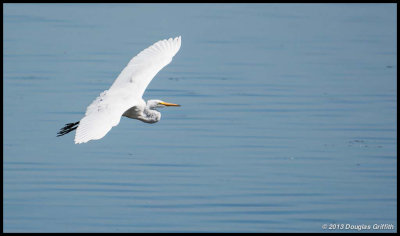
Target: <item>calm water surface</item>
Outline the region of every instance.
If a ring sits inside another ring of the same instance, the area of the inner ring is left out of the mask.
[[[4,19],[3,56],[3,138],[3,231],[8,232],[338,232],[323,229],[324,224],[348,224],[355,228],[360,225],[389,224],[388,228],[363,232],[397,232],[397,137],[397,105],[396,76],[397,70],[396,5],[392,4],[213,4],[115,4],[4,4],[3,9]],[[157,40],[182,35],[182,47],[170,65],[163,69],[150,84],[143,98],[183,104],[180,108],[162,109],[162,121],[152,125],[125,118],[102,139],[79,145],[73,143],[74,133],[56,139],[56,132],[66,123],[80,120],[89,104],[110,85],[133,56]]]

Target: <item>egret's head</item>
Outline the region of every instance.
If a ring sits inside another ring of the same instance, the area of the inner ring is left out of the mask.
[[[169,103],[159,100],[148,100],[147,103],[147,105],[150,109],[155,108],[162,108],[166,106],[179,106],[181,105],[170,103]]]

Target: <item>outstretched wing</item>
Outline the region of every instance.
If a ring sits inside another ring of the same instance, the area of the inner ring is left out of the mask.
[[[142,96],[146,88],[156,74],[164,67],[170,63],[173,57],[179,49],[181,44],[181,36],[174,39],[162,40],[154,44],[141,52],[130,61],[114,82],[110,89],[105,91],[90,104],[86,110],[85,117],[80,120],[79,125],[76,131],[75,139],[75,143],[82,143],[103,138],[114,126],[118,125],[121,117],[124,112],[133,106],[145,106]]]
[[[111,129],[113,127],[119,124],[122,114],[131,107],[143,103],[143,100],[138,100],[134,97],[128,94],[128,89],[121,89],[117,90],[107,90],[103,92],[88,106],[84,117],[80,121],[76,131],[75,138],[75,144],[87,142],[91,140],[95,140],[103,138]]]
[[[133,57],[126,67],[122,71],[113,84],[110,89],[114,89],[129,86],[133,94],[140,98],[142,97],[148,85],[154,77],[158,72],[172,61],[173,56],[179,51],[181,44],[181,36],[175,38],[171,38],[159,41],[147,48],[140,52],[137,56]]]

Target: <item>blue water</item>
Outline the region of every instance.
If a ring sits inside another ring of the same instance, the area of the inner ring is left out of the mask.
[[[397,232],[397,124],[397,71],[396,4],[27,4],[4,4],[3,71],[3,232],[340,232]],[[160,99],[183,106],[162,109],[162,121],[152,125],[125,118],[101,140],[75,146],[73,133],[57,138],[56,133],[66,123],[80,120],[89,104],[103,91],[107,89],[132,57],[158,40],[182,35],[182,47],[171,63],[160,72],[148,87],[143,99]],[[353,227],[387,224],[387,228],[358,230]],[[324,225],[343,225],[354,229],[323,229]]]

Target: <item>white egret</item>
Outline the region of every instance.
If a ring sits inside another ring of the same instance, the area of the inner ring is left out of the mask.
[[[166,102],[159,100],[148,100],[147,104],[142,98],[146,88],[156,74],[164,67],[170,63],[175,55],[179,50],[181,45],[181,37],[179,37],[160,40],[142,51],[137,55],[131,59],[127,66],[123,69],[110,88],[101,93],[87,108],[85,115],[80,121],[73,123],[68,123],[59,131],[57,136],[62,136],[76,129],[76,132],[74,141],[76,144],[85,143],[91,140],[97,140],[102,138],[115,126],[119,124],[121,115],[132,119],[137,119],[147,123],[154,123],[159,121],[161,117],[161,113],[155,108],[161,108],[167,106],[180,106],[180,105]]]

